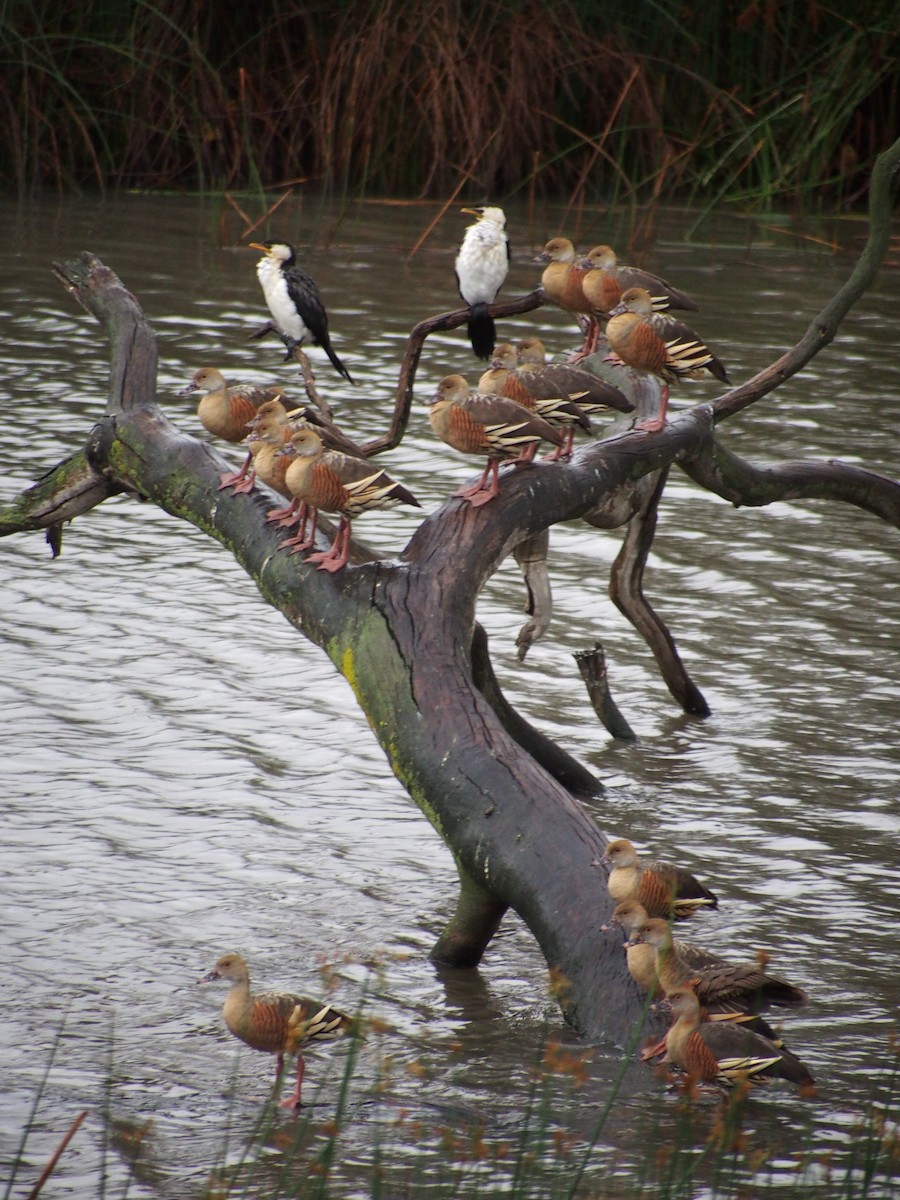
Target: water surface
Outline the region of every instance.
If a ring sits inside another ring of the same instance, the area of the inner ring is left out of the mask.
[[[481,1124],[494,1150],[524,1128],[544,1037],[590,1055],[584,1079],[562,1068],[545,1085],[559,1133],[546,1161],[578,1162],[620,1070],[615,1045],[584,1046],[561,1024],[533,938],[509,916],[478,972],[438,973],[426,956],[456,900],[452,857],[393,776],[347,686],[321,652],[298,637],[220,546],[148,505],[117,497],[66,529],[62,557],[52,562],[41,535],[16,535],[0,545],[0,702],[4,745],[2,987],[0,1162],[10,1162],[49,1063],[19,1186],[32,1183],[77,1111],[90,1111],[43,1196],[92,1195],[104,1159],[117,1196],[125,1190],[121,1140],[152,1119],[133,1195],[200,1195],[211,1166],[238,1155],[268,1093],[273,1063],[229,1038],[218,1014],[223,995],[195,983],[224,949],[241,949],[260,985],[323,991],[351,1011],[362,1002],[391,1029],[361,1048],[337,1173],[344,1195],[364,1195],[374,1145],[388,1144],[396,1181],[408,1170],[416,1192],[445,1180],[447,1129],[467,1153]],[[515,564],[505,564],[486,587],[479,608],[509,700],[599,775],[607,793],[593,808],[601,828],[686,863],[714,884],[724,903],[694,936],[738,957],[766,946],[776,966],[813,995],[813,1004],[789,1020],[790,1041],[821,1081],[814,1101],[774,1089],[750,1107],[751,1138],[782,1140],[766,1188],[791,1184],[810,1129],[839,1166],[869,1099],[883,1088],[898,997],[896,929],[900,687],[897,531],[847,505],[795,502],[739,511],[673,472],[645,585],[714,712],[705,722],[682,716],[659,679],[646,647],[608,601],[605,581],[622,536],[571,523],[552,532],[555,621],[522,665],[513,647],[524,597]],[[234,378],[291,380],[276,343],[245,340],[264,315],[251,252],[218,245],[219,213],[199,200],[136,197],[3,207],[0,467],[6,499],[83,442],[105,399],[107,349],[100,331],[51,278],[50,263],[90,248],[118,273],[149,314],[159,339],[159,400],[180,427],[202,436],[191,403],[176,396],[198,365],[219,365]],[[276,232],[308,247],[307,261],[327,300],[335,345],[360,385],[352,389],[313,351],[319,382],[346,428],[362,440],[384,429],[405,337],[415,321],[456,305],[451,262],[466,219],[451,210],[415,257],[407,255],[436,210],[364,206],[342,215],[311,202]],[[899,275],[894,261],[810,368],[721,432],[725,443],[752,461],[839,457],[897,477]],[[840,226],[841,251],[727,223],[704,245],[679,242],[677,213],[644,264],[679,283],[702,305],[695,322],[740,382],[789,346],[852,268],[860,227]],[[650,1136],[665,1144],[678,1120],[678,1101],[647,1068],[631,1064],[585,1180],[633,1178]],[[403,445],[383,461],[431,510],[476,467],[433,440],[420,402]],[[613,742],[595,720],[571,656],[599,640],[607,647],[615,696],[641,740],[634,746]],[[419,373],[418,401],[451,369],[477,374],[461,330],[429,340]],[[539,275],[529,258],[556,229],[552,212],[534,226],[510,210],[516,257],[506,293],[530,290]],[[346,1052],[312,1054],[307,1081],[315,1122],[333,1114]],[[393,555],[407,542],[421,515],[399,509],[362,519],[359,534]],[[502,326],[505,339],[539,330],[554,354],[578,342],[566,316],[544,309]],[[505,1166],[469,1165],[459,1192],[504,1179]],[[299,1123],[284,1115],[270,1138],[273,1172]],[[702,383],[675,391],[674,408],[715,393]],[[601,227],[582,230],[583,246],[611,238]],[[698,1140],[712,1117],[701,1105]]]

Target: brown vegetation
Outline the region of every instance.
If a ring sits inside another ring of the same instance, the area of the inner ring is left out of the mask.
[[[341,192],[445,197],[461,189],[502,198],[514,193],[571,197],[574,203],[729,197],[744,204],[826,197],[853,204],[864,192],[871,163],[900,123],[896,28],[890,3],[870,4],[863,24],[855,6],[749,5],[737,16],[728,4],[700,6],[693,14],[674,0],[650,6],[504,0],[456,0],[411,4],[405,0],[233,5],[227,17],[192,0],[161,7],[137,0],[110,7],[93,0],[62,7],[44,3],[9,6],[0,34],[5,53],[0,99],[8,135],[0,156],[4,176],[21,189],[50,185],[264,189],[305,181]]]

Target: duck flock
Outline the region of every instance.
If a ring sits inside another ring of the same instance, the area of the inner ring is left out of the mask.
[[[771,1007],[794,1009],[807,1004],[807,994],[797,986],[768,972],[762,954],[753,961],[735,962],[673,936],[672,925],[719,906],[717,896],[684,868],[641,858],[630,840],[617,838],[608,845],[603,859],[609,867],[608,890],[615,903],[611,923],[626,931],[625,953],[629,973],[650,1002],[660,1002],[672,1012],[672,1023],[662,1040],[643,1048],[643,1060],[659,1059],[681,1070],[687,1091],[699,1085],[729,1088],[736,1084],[755,1085],[782,1078],[811,1095],[815,1084],[811,1073],[760,1014]],[[281,1077],[285,1056],[297,1057],[296,1086],[291,1096],[280,1104],[292,1109],[300,1106],[304,1069],[303,1047],[359,1032],[358,1023],[328,1003],[291,993],[276,992],[252,993],[248,965],[240,954],[227,952],[199,982],[227,981],[231,984],[222,1012],[229,1031],[254,1049],[277,1055],[276,1086]]]
[[[584,330],[584,346],[567,362],[548,362],[541,338],[529,335],[517,344],[498,343],[490,308],[508,275],[509,249],[505,213],[497,206],[463,209],[477,219],[466,230],[455,261],[457,288],[468,310],[467,329],[474,353],[489,364],[473,389],[462,373],[445,376],[428,402],[430,425],[437,436],[455,450],[487,459],[481,479],[452,493],[478,508],[499,494],[499,463],[506,461],[520,468],[532,463],[542,442],[549,443],[551,462],[570,457],[576,431],[591,432],[591,418],[610,410],[629,413],[635,408],[619,389],[578,364],[596,351],[604,331],[611,361],[619,367],[655,376],[662,381],[660,411],[634,428],[654,433],[665,425],[669,386],[680,379],[708,376],[728,383],[725,367],[694,331],[669,315],[668,309],[696,310],[697,305],[683,292],[650,273],[620,264],[610,246],[597,246],[581,260],[568,238],[552,238],[535,261],[544,265],[540,283],[547,299],[575,316]],[[349,562],[351,521],[367,510],[404,504],[421,507],[412,492],[360,454],[357,445],[311,405],[294,405],[279,387],[228,383],[217,367],[202,367],[180,394],[201,393],[197,416],[209,433],[233,444],[247,443],[248,456],[239,471],[223,474],[219,485],[240,494],[253,490],[257,478],[290,501],[268,515],[291,533],[280,545],[322,570],[338,572]],[[326,310],[316,283],[298,263],[295,249],[286,242],[250,243],[261,252],[257,273],[275,330],[286,346],[288,359],[305,340],[321,347],[338,373],[352,385],[353,378],[331,344]],[[333,544],[327,551],[314,550],[318,511],[337,514],[341,520]]]
[[[551,445],[550,462],[568,458],[577,432],[591,433],[591,418],[612,409],[626,414],[635,408],[620,390],[578,364],[597,351],[604,333],[613,365],[657,377],[662,383],[659,413],[634,427],[650,434],[665,426],[669,386],[684,378],[710,377],[729,383],[724,365],[691,328],[669,315],[668,309],[697,311],[697,304],[683,292],[648,272],[620,264],[610,246],[600,244],[580,259],[570,239],[554,236],[535,261],[544,265],[540,283],[548,300],[576,317],[585,335],[581,349],[566,362],[548,362],[543,341],[534,334],[515,345],[497,342],[491,308],[508,274],[509,250],[505,213],[496,205],[462,210],[477,219],[465,232],[455,263],[458,292],[468,309],[467,332],[474,354],[488,363],[474,390],[463,374],[446,375],[427,404],[433,433],[453,449],[487,459],[482,477],[452,494],[479,508],[499,494],[499,463],[531,464],[542,442]],[[692,1082],[723,1085],[783,1078],[804,1088],[813,1087],[812,1075],[759,1013],[771,1006],[795,1008],[808,1001],[802,989],[767,973],[763,960],[735,964],[673,936],[671,924],[718,905],[715,895],[684,869],[639,858],[631,841],[622,838],[608,845],[609,891],[615,905],[612,922],[624,930],[627,968],[649,1000],[667,1005],[674,1019],[663,1041],[644,1049],[643,1057],[672,1063]],[[202,367],[181,394],[200,393],[198,419],[211,435],[248,448],[241,469],[221,475],[220,487],[247,494],[258,479],[289,501],[267,515],[290,533],[279,545],[322,570],[338,572],[349,562],[351,520],[368,510],[403,504],[421,507],[411,491],[361,455],[354,441],[311,405],[294,405],[277,385],[229,384],[218,368]],[[229,981],[223,1014],[228,1030],[251,1047],[277,1055],[277,1079],[287,1055],[297,1057],[296,1087],[285,1106],[299,1107],[304,1069],[302,1047],[351,1033],[354,1021],[330,1005],[288,992],[252,993],[248,966],[239,953],[228,953],[199,982]],[[290,357],[306,339],[322,348],[336,371],[352,385],[353,378],[331,344],[326,310],[317,287],[287,242],[251,243],[261,253],[257,273],[273,323]],[[326,551],[314,550],[319,510],[341,517],[333,545]]]

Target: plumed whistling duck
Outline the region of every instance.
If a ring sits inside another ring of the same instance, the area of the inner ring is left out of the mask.
[[[609,894],[617,903],[631,899],[639,900],[651,917],[690,918],[698,909],[719,907],[717,897],[685,869],[663,862],[640,859],[632,842],[626,839],[617,839],[607,846],[603,861],[612,866],[608,881]]]
[[[502,460],[513,460],[519,463],[530,462],[537,444],[544,440],[560,448],[564,443],[564,437],[538,414],[503,396],[472,391],[463,375],[453,374],[442,379],[429,403],[429,420],[435,434],[448,445],[462,452],[487,456],[487,465],[477,484],[458,489],[453,496],[467,499],[474,507],[483,505],[499,494],[498,462]]]
[[[516,349],[510,343],[499,343],[495,348],[488,370],[482,374],[477,387],[478,393],[491,393],[504,396],[537,413],[552,426],[562,429],[565,436],[564,445],[555,449],[549,457],[552,461],[570,455],[576,426],[587,433],[593,432],[589,419],[580,405],[560,392],[538,398],[529,386],[529,379],[519,373]]]
[[[639,931],[649,920],[645,908],[637,900],[626,900],[617,905],[609,923],[621,926],[627,934],[626,949],[626,963],[632,977],[641,989],[647,992],[650,1000],[655,1000],[665,994],[665,988],[660,979],[657,948],[648,941],[637,939]],[[780,1047],[784,1043],[777,1033],[758,1015],[739,1006],[735,999],[709,998],[704,997],[703,1020],[726,1020],[739,1022],[759,1033]],[[693,982],[704,969],[731,965],[718,955],[696,945],[672,938],[673,951],[679,962],[688,968]],[[664,1052],[665,1043],[664,1039],[644,1050],[641,1057],[648,1059]]]
[[[519,376],[535,396],[563,394],[576,403],[580,409],[590,416],[598,415],[612,408],[625,414],[634,411],[634,405],[619,389],[601,379],[591,371],[563,362],[547,362],[544,344],[538,337],[530,336],[521,340],[516,347]]]
[[[722,363],[693,330],[666,314],[654,312],[651,294],[644,288],[629,288],[622,296],[620,304],[614,309],[606,326],[606,335],[611,351],[626,365],[658,377],[663,383],[660,410],[656,418],[638,424],[635,428],[653,432],[663,428],[668,404],[669,386],[680,378],[701,378],[709,376],[728,384],[730,380]]]
[[[195,372],[189,384],[179,392],[179,396],[185,396],[198,391],[203,393],[198,406],[198,416],[205,429],[214,436],[235,444],[245,440],[247,423],[252,420],[261,404],[282,395],[281,389],[275,386],[261,386],[246,384],[228,386],[222,372],[215,368],[205,367]],[[254,478],[252,473],[248,474],[251,464],[251,456],[249,455],[239,472],[223,474],[220,479],[220,490],[231,486],[235,492],[244,493],[252,490]]]
[[[311,554],[306,561],[317,564],[319,570],[335,572],[344,567],[349,557],[352,519],[368,510],[406,504],[421,508],[417,499],[406,487],[394,480],[382,469],[377,469],[366,459],[326,449],[320,434],[308,424],[293,433],[283,452],[292,458],[285,474],[285,483],[292,496],[307,505],[311,515],[311,528],[307,531],[302,526],[298,535],[281,545],[290,545],[295,553],[310,548],[314,541],[318,510],[340,514],[340,524],[332,546],[328,551]]]
[[[509,262],[509,243],[505,227],[506,219],[502,209],[494,206],[463,208],[462,212],[477,217],[476,222],[467,228],[455,261],[456,280],[460,296],[470,309],[467,330],[474,353],[481,359],[489,359],[494,349],[496,334],[494,321],[486,309],[495,299],[508,274]]]
[[[803,990],[785,980],[769,975],[759,962],[734,963],[717,957],[713,963],[698,966],[685,960],[676,948],[668,922],[660,918],[649,919],[632,934],[633,940],[650,944],[656,949],[656,968],[661,986],[668,993],[691,982],[702,1004],[729,1005],[747,1011],[758,1011],[771,1006],[800,1007],[808,1002],[808,996]]]
[[[290,494],[285,482],[288,459],[279,452],[289,439],[294,429],[294,423],[287,407],[279,400],[270,400],[261,405],[247,427],[250,431],[245,440],[252,458],[257,478],[272,489],[289,498]],[[271,510],[267,516],[267,520],[281,519],[293,513],[293,507],[280,510]],[[278,512],[277,519],[271,514]]]
[[[563,309],[574,314],[591,317],[592,308],[583,291],[584,272],[577,266],[575,246],[568,238],[556,237],[546,243],[535,261],[547,264],[542,272],[541,285],[548,298]]]
[[[572,358],[576,362],[592,353],[599,335],[598,314],[595,310],[594,304],[585,293],[583,285],[587,272],[579,266],[574,245],[568,238],[556,237],[547,242],[534,262],[546,263],[541,279],[541,285],[549,300],[581,319],[585,332],[583,347]]]
[[[703,1022],[700,1000],[691,987],[673,989],[668,998],[675,1020],[666,1037],[667,1059],[680,1067],[687,1074],[689,1082],[729,1085],[744,1081],[754,1084],[780,1077],[807,1089],[814,1085],[813,1077],[803,1063],[794,1055],[754,1031],[733,1022]]]
[[[586,271],[582,283],[583,289],[595,312],[607,315],[618,305],[624,292],[633,287],[642,288],[650,292],[654,311],[662,311],[672,308],[689,311],[698,311],[698,305],[686,294],[654,274],[629,266],[619,265],[615,251],[606,244],[594,247],[579,263],[580,268]]]
[[[293,246],[284,242],[267,241],[263,243],[250,243],[249,247],[264,253],[257,265],[257,273],[273,322],[287,349],[287,360],[291,357],[292,349],[308,336],[313,344],[321,347],[339,374],[352,384],[352,377],[332,347],[328,327],[328,318],[318,287],[311,277],[298,264]]]
[[[617,903],[609,923],[619,925],[626,933],[626,959],[629,971],[636,983],[654,999],[664,994],[658,978],[656,961],[657,955],[656,947],[646,942],[633,940],[638,931],[649,919],[646,909],[639,901],[632,899]],[[696,969],[714,965],[722,961],[718,956],[690,943],[675,939],[673,943],[681,961]]]
[[[266,992],[254,996],[251,991],[249,970],[243,957],[236,953],[228,953],[219,958],[213,969],[200,979],[200,984],[224,979],[231,984],[222,1010],[225,1023],[230,1032],[253,1049],[277,1055],[276,1085],[282,1073],[285,1054],[297,1056],[297,1074],[294,1094],[287,1100],[281,1101],[282,1106],[292,1108],[300,1106],[304,1066],[301,1048],[309,1043],[336,1039],[349,1033],[353,1024],[352,1019],[329,1005],[292,993]]]
[[[326,450],[338,450],[358,458],[358,448],[336,425],[323,419],[313,406],[303,405],[289,410],[280,401],[274,400],[261,405],[256,416],[247,426],[251,431],[246,440],[251,453],[258,478],[285,496],[292,496],[284,481],[290,460],[280,452],[297,430],[304,425],[312,425],[321,438]],[[293,496],[289,507],[269,510],[266,520],[288,526],[301,523],[303,517],[297,513],[302,504]]]

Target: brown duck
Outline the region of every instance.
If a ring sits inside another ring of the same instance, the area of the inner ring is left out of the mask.
[[[248,384],[228,386],[222,372],[216,368],[206,367],[196,371],[188,385],[177,394],[182,397],[198,391],[203,393],[198,406],[198,417],[205,429],[214,436],[234,444],[242,443],[246,436],[248,423],[254,418],[261,403],[281,397],[283,393],[279,387]],[[254,474],[251,470],[252,457],[249,453],[239,472],[225,473],[220,478],[219,490],[230,487],[239,494],[251,491],[254,484]]]
[[[629,971],[636,983],[654,999],[662,996],[664,991],[658,980],[656,960],[657,956],[656,947],[647,942],[633,940],[639,929],[646,924],[649,918],[646,910],[640,902],[632,899],[617,903],[609,923],[618,925],[626,932],[626,960]],[[680,960],[695,970],[714,965],[722,961],[718,956],[692,944],[679,940],[673,940],[673,947]]]
[[[290,545],[295,553],[310,548],[314,541],[318,510],[340,514],[340,524],[331,549],[310,555],[306,561],[317,565],[319,570],[335,572],[345,567],[349,557],[352,519],[366,511],[404,504],[421,507],[417,499],[405,486],[394,480],[382,469],[376,468],[366,459],[326,449],[320,433],[305,424],[293,434],[282,452],[290,455],[291,459],[285,475],[285,483],[290,493],[301,505],[305,503],[311,515],[311,527],[307,532],[302,521],[299,534],[281,545]]]
[[[807,1068],[796,1056],[757,1033],[738,1024],[703,1021],[700,1000],[692,987],[675,988],[668,997],[675,1020],[666,1037],[666,1058],[686,1072],[689,1082],[718,1084],[728,1086],[745,1081],[753,1085],[780,1077],[807,1089],[814,1085],[814,1080]]]
[[[759,962],[734,963],[716,957],[713,962],[699,966],[684,958],[675,945],[668,922],[659,918],[650,918],[633,933],[633,940],[651,945],[656,951],[656,969],[660,984],[667,994],[690,983],[694,987],[701,1003],[707,1005],[717,1004],[734,1010],[757,1011],[771,1006],[800,1007],[808,1002],[808,996],[803,990],[783,979],[769,975]]]
[[[639,423],[635,428],[651,432],[660,430],[664,427],[669,395],[669,386],[682,378],[701,378],[709,376],[727,384],[730,380],[723,364],[692,329],[664,313],[654,312],[651,294],[644,288],[629,288],[622,296],[620,304],[613,309],[606,327],[606,335],[610,349],[621,362],[635,369],[658,377],[663,383],[659,413],[651,420]]]
[[[443,378],[429,404],[429,420],[434,433],[449,446],[462,452],[487,456],[487,464],[479,482],[459,489],[452,495],[464,498],[473,506],[483,505],[499,494],[498,462],[502,460],[530,461],[538,444],[543,440],[562,448],[565,438],[537,413],[504,396],[472,391],[463,375],[454,374]]]
[[[478,384],[478,393],[501,395],[513,400],[540,416],[551,425],[562,430],[565,439],[564,445],[555,449],[549,457],[552,462],[571,453],[576,426],[589,434],[592,430],[588,416],[578,403],[558,389],[543,389],[551,394],[535,395],[542,389],[531,386],[532,381],[518,369],[517,350],[509,343],[496,344],[488,370],[483,373]],[[532,457],[539,443],[534,442],[530,452]]]
[[[718,907],[717,896],[686,870],[664,862],[640,859],[632,842],[626,839],[617,839],[608,845],[602,860],[611,866],[608,882],[609,894],[616,903],[635,898],[642,904],[650,917],[672,917],[677,920],[692,917],[697,910]]]
[[[647,992],[650,1000],[656,1000],[666,993],[658,978],[657,949],[647,941],[635,940],[639,931],[649,920],[645,908],[636,900],[627,900],[616,906],[609,922],[624,928],[628,938],[626,945],[626,963],[632,977],[641,989]],[[757,1014],[737,1008],[734,1001],[722,1001],[707,998],[703,1006],[703,1020],[726,1020],[741,1023],[766,1037],[779,1047],[783,1045],[783,1041],[773,1028]],[[705,969],[732,965],[718,955],[693,944],[673,938],[672,943],[673,951],[680,963],[688,967],[693,980]],[[664,1040],[643,1050],[642,1058],[650,1058],[664,1052],[665,1044]]]
[[[236,953],[228,953],[219,958],[213,969],[200,979],[200,984],[224,979],[231,983],[222,1011],[226,1026],[237,1037],[253,1049],[277,1055],[276,1085],[282,1073],[285,1055],[295,1055],[297,1060],[297,1075],[294,1093],[289,1099],[281,1102],[282,1106],[292,1108],[300,1106],[304,1066],[301,1048],[310,1043],[331,1040],[346,1035],[354,1025],[350,1018],[330,1005],[291,993],[265,992],[254,996],[251,991],[249,970],[243,957]]]
[[[582,288],[595,313],[607,316],[620,302],[624,292],[633,287],[643,288],[650,293],[654,310],[663,311],[671,308],[690,311],[698,311],[698,305],[688,295],[654,274],[635,267],[619,264],[616,253],[609,245],[603,244],[594,247],[577,265],[586,272],[582,282]]]

